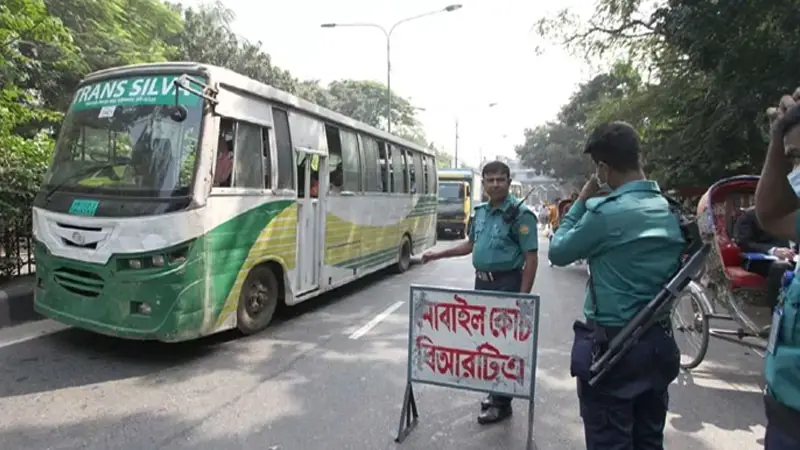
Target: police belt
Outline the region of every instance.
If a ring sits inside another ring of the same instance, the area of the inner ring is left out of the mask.
[[[800,423],[800,411],[794,409],[778,401],[768,389],[764,396],[765,410],[768,423],[796,440],[800,441],[800,429],[797,428]]]
[[[584,323],[593,330],[597,331],[601,331],[606,335],[604,337],[606,342],[611,340],[621,332],[624,327],[622,326],[609,326],[597,323],[594,319],[587,318]],[[661,327],[667,332],[671,332],[672,328],[672,325],[669,319],[664,319],[655,323],[655,326]]]
[[[515,269],[503,271],[482,271],[476,270],[475,274],[478,279],[482,281],[494,281],[511,275],[520,273],[523,269],[519,268]]]

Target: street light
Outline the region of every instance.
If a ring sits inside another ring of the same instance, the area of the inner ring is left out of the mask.
[[[396,27],[401,24],[432,15],[445,12],[452,12],[461,8],[462,4],[453,4],[441,9],[409,17],[401,20],[392,25],[388,31],[382,25],[371,23],[327,23],[321,24],[321,28],[350,27],[370,27],[379,29],[384,33],[386,40],[387,72],[387,132],[391,133],[391,103],[392,99],[391,86],[391,36]]]

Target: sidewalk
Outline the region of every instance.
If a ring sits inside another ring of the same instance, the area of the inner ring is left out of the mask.
[[[0,327],[3,327],[27,321],[37,320],[41,318],[38,314],[34,312],[33,303],[33,295],[35,283],[35,275],[29,275],[16,278],[4,284],[0,285]]]

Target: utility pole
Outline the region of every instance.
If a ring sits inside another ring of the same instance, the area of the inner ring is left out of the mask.
[[[455,123],[455,140],[454,161],[454,167],[458,169],[458,151],[459,137],[459,133],[458,129],[459,127],[459,123],[458,118],[456,118]]]
[[[462,4],[452,4],[443,9],[420,14],[400,20],[393,25],[388,30],[379,24],[369,23],[327,23],[321,24],[321,28],[350,27],[369,27],[376,28],[382,31],[385,36],[386,42],[386,70],[387,90],[386,94],[387,108],[387,132],[391,134],[391,124],[392,120],[391,115],[392,109],[391,72],[391,40],[392,34],[396,27],[407,22],[436,14],[446,12],[451,12],[461,8]]]

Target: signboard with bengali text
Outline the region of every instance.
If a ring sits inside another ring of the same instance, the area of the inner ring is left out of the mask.
[[[535,383],[539,297],[531,294],[474,291],[424,286],[410,286],[409,362],[408,360],[409,381],[484,392],[490,392],[523,398],[532,398]]]

